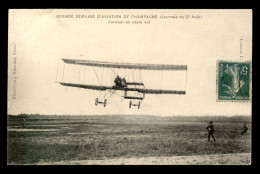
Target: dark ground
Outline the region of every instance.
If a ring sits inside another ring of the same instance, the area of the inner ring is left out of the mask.
[[[21,115],[19,116],[8,116],[8,164],[33,164],[39,162],[55,162],[63,160],[79,160],[110,159],[120,157],[130,158],[131,157],[148,157],[171,156],[189,155],[222,154],[251,152],[251,117],[161,117],[151,116],[59,116]],[[216,131],[215,134],[216,142],[207,142],[207,131],[205,128],[211,119],[214,123]],[[240,135],[240,131],[245,122],[249,129],[247,135]]]

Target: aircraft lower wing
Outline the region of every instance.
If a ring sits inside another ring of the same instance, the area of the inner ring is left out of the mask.
[[[146,94],[181,94],[179,95],[183,94],[184,96],[185,92],[186,91],[169,90],[161,90],[149,89],[133,88],[118,88],[115,90],[130,91],[135,91]],[[96,90],[102,90],[102,91],[106,90],[110,90],[115,89],[109,86],[105,86],[89,85],[81,84],[65,83],[61,83],[63,82],[59,83],[64,86],[74,87],[81,88]]]
[[[112,87],[104,86],[90,85],[80,84],[66,83],[60,83],[61,85],[66,86],[73,87],[82,88],[96,90],[105,90],[112,89]]]
[[[185,91],[170,90],[162,90],[148,89],[139,89],[138,92],[148,94],[183,94],[184,96],[185,92]]]

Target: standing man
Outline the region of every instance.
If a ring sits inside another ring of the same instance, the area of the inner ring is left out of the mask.
[[[214,131],[214,126],[212,121],[211,121],[207,124],[209,125],[205,128],[208,130],[208,141],[210,141],[210,137],[211,135],[214,141],[215,141],[214,135],[215,129]]]

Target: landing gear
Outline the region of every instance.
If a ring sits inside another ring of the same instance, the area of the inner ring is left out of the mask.
[[[107,99],[104,100],[104,102],[100,102],[97,97],[95,100],[95,105],[97,106],[99,104],[103,104],[104,107],[106,107],[107,101]]]
[[[106,106],[107,100],[105,98],[104,103],[104,108]]]
[[[98,98],[96,98],[95,103],[96,107],[98,104]]]
[[[131,100],[129,103],[129,107],[131,110],[131,106],[138,106],[138,109],[140,109],[141,103],[139,100],[138,104],[133,104]]]

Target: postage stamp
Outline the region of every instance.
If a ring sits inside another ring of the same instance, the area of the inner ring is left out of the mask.
[[[251,69],[250,62],[234,62],[222,61],[218,61],[217,66],[217,100],[220,101],[249,101],[251,93],[250,92],[250,87]]]

